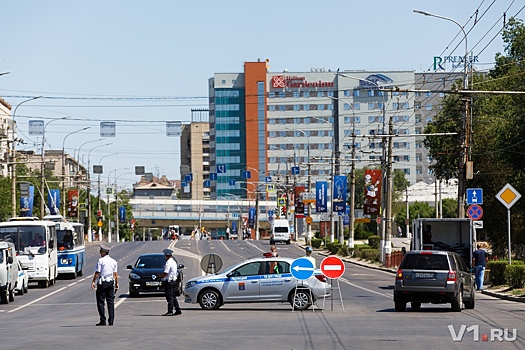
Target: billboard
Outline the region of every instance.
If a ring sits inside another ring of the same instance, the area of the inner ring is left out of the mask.
[[[381,198],[382,176],[381,170],[365,170],[364,186],[365,188],[364,214],[369,215],[380,215]]]

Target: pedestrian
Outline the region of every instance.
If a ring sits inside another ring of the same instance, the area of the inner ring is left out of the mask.
[[[105,302],[107,303],[108,313],[107,321],[109,326],[112,326],[114,322],[114,307],[115,291],[119,290],[117,267],[117,262],[109,256],[110,248],[104,245],[100,245],[100,250],[99,250],[101,257],[98,261],[93,278],[91,287],[94,291],[96,288],[96,293],[97,307],[100,319],[96,326],[106,326],[105,307]]]
[[[482,290],[483,288],[484,275],[486,264],[487,258],[487,254],[485,250],[481,248],[481,244],[477,244],[477,250],[474,251],[473,256],[474,263],[475,269],[475,281],[477,290]]]
[[[165,296],[166,296],[168,311],[162,316],[174,316],[183,314],[181,310],[175,295],[175,291],[177,282],[177,265],[174,259],[172,259],[173,251],[170,249],[165,249],[163,252],[166,258],[166,262],[164,266],[164,272],[158,275],[162,278],[162,280],[165,286]],[[173,311],[175,307],[175,314]]]
[[[271,248],[272,257],[279,257],[279,253],[277,252],[276,247],[275,245],[272,245]]]
[[[314,269],[316,266],[316,261],[314,257],[312,257],[312,255],[313,249],[309,246],[308,245],[305,249],[305,253],[306,253],[305,257],[313,263]]]

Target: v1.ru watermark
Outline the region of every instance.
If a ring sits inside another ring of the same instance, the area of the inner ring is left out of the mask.
[[[480,340],[483,342],[507,341],[512,342],[517,339],[517,329],[512,329],[512,333],[509,332],[509,329],[491,328],[489,333],[485,333],[480,336],[479,325],[473,325],[468,327],[465,325],[461,325],[457,333],[453,325],[448,325],[449,331],[454,342],[462,342],[465,335],[465,331],[468,333],[472,333],[473,341],[479,342]]]

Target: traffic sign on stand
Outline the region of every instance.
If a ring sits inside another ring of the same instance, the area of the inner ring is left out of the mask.
[[[344,274],[345,268],[343,261],[339,258],[335,256],[329,256],[323,259],[321,263],[320,268],[324,276],[328,277],[326,278],[336,279],[340,277]]]
[[[291,272],[293,277],[294,277],[298,280],[305,280],[309,278],[313,275],[315,269],[313,264],[312,261],[304,257],[296,259],[292,262],[291,268]]]

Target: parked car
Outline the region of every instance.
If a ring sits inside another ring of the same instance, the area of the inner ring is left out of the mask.
[[[212,229],[210,232],[210,238],[213,240],[217,240],[221,239],[225,240],[226,238],[226,233],[225,229]]]
[[[449,251],[417,250],[407,252],[400,265],[396,275],[394,289],[394,302],[396,311],[405,311],[407,302],[411,302],[411,308],[415,310],[420,309],[422,303],[451,303],[452,310],[460,312],[463,306],[467,309],[473,309],[475,305],[475,278],[459,254]]]
[[[290,268],[295,259],[274,257],[269,258],[263,257],[249,259],[226,269],[224,272],[193,278],[187,282],[184,290],[186,303],[199,304],[204,310],[215,310],[228,303],[279,302],[289,302],[295,309],[304,310],[310,307],[316,300],[330,296],[330,288],[320,270],[316,269],[310,279],[299,281],[291,275]]]
[[[5,304],[14,301],[15,288],[17,283],[19,266],[14,244],[3,240],[0,244],[0,303]]]
[[[129,291],[130,297],[137,297],[141,293],[161,292],[164,293],[164,285],[158,275],[163,272],[166,261],[165,255],[161,253],[154,253],[150,254],[141,254],[134,265],[128,265],[127,268],[131,270],[129,277]],[[183,272],[184,264],[178,264],[176,258],[172,257],[177,264],[177,280],[176,295],[178,296],[182,294],[183,288]]]
[[[23,270],[22,266],[19,260],[17,260],[18,264],[18,277],[17,284],[15,288],[16,293],[19,295],[23,295],[23,294],[28,292],[28,274],[26,270]]]

